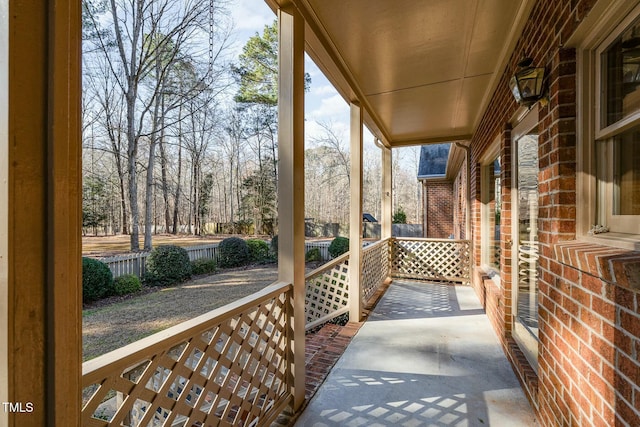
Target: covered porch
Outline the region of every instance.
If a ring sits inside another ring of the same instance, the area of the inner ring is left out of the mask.
[[[387,298],[398,300],[394,309],[382,300],[361,337],[367,340],[393,339],[399,323],[409,333],[418,314],[426,322],[487,322],[467,292],[472,289],[434,286],[426,301],[412,292],[413,280],[470,282],[487,311],[492,327],[542,425],[639,425],[639,243],[636,213],[617,235],[594,237],[589,229],[612,208],[600,200],[596,162],[596,147],[640,126],[640,107],[611,92],[612,106],[627,114],[604,130],[599,126],[599,98],[609,84],[598,61],[604,52],[617,53],[611,68],[621,70],[629,34],[636,43],[640,19],[639,0],[454,0],[414,1],[265,0],[279,19],[279,281],[261,292],[83,364],[81,354],[81,57],[81,4],[75,0],[50,0],[38,3],[0,1],[0,305],[1,309],[0,398],[3,402],[31,403],[32,413],[0,412],[0,425],[113,426],[129,425],[200,426],[269,426],[287,406],[297,414],[305,407],[305,330],[346,312],[359,322],[370,300],[390,278],[395,281]],[[402,371],[371,365],[378,374],[362,371],[361,361],[347,355],[326,386],[360,391],[361,401],[308,410],[334,422],[359,422],[369,404],[374,414],[405,415],[410,426],[415,415],[438,410],[446,420],[485,424],[504,412],[503,403],[491,408],[486,402],[502,399],[504,389],[520,393],[514,380],[473,390],[471,377],[485,379],[463,355],[475,336],[464,336],[464,345],[424,340],[421,351],[403,353],[421,366],[415,379]],[[304,141],[305,51],[315,62],[350,106],[350,252],[307,276],[304,267]],[[464,162],[455,179],[459,183],[458,235],[446,240],[398,239],[391,236],[393,147],[451,142]],[[362,248],[362,143],[365,124],[376,138],[382,155],[382,240]],[[514,100],[509,84],[525,54],[548,73],[545,95],[528,106]],[[528,171],[536,189],[519,201],[518,156],[530,154]],[[463,363],[456,374],[437,378],[428,366],[449,364],[452,356]],[[368,390],[387,386],[401,397],[367,402]],[[104,417],[100,405],[113,397],[117,403],[116,412]],[[518,302],[525,296],[534,319],[523,319]],[[446,381],[453,387],[446,393],[428,389],[428,384]],[[626,76],[619,72],[612,87],[626,86]],[[487,350],[497,368],[498,351]],[[468,353],[484,353],[478,343]],[[524,219],[519,204],[530,207]]]

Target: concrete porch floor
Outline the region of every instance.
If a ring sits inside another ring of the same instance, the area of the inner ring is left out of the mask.
[[[536,426],[535,416],[472,288],[445,284],[432,284],[398,280],[392,284],[373,310],[327,378],[296,422],[295,426],[333,427],[422,426]]]

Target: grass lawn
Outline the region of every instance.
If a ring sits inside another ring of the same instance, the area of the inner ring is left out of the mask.
[[[174,325],[180,323],[251,294],[276,281],[277,277],[277,266],[271,266],[242,270],[229,270],[191,281],[175,287],[161,288],[156,291],[132,297],[123,301],[89,307],[83,310],[83,360],[91,359]]]

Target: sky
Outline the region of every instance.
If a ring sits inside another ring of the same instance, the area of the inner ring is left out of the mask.
[[[319,135],[320,131],[316,122],[331,123],[333,129],[343,136],[343,141],[348,145],[349,123],[349,106],[323,75],[313,61],[306,57],[305,64],[306,71],[311,77],[310,91],[305,96],[305,131],[308,141],[315,135]],[[275,15],[263,0],[234,0],[231,11],[237,34],[237,41],[234,47],[240,55],[243,46],[249,38],[257,33],[261,33],[265,25],[274,21]],[[365,143],[373,145],[373,137],[365,127]]]
[[[305,94],[305,130],[307,146],[311,146],[309,141],[322,134],[317,122],[330,123],[333,130],[340,136],[345,146],[348,150],[349,140],[349,107],[345,100],[341,97],[310,58],[306,55],[305,64],[306,71],[311,77],[310,91]],[[234,48],[236,52],[235,56],[240,54],[244,45],[249,38],[257,33],[262,33],[264,26],[271,23],[276,17],[264,0],[232,0],[231,11],[237,35],[237,39]],[[417,173],[417,162],[419,147],[393,149],[393,155],[399,159],[404,169],[408,171],[413,170]],[[365,155],[369,152],[379,153],[379,149],[373,144],[374,137],[365,126],[363,134]]]

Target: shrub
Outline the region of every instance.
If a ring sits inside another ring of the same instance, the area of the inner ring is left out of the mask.
[[[402,207],[399,207],[394,213],[392,219],[392,223],[395,224],[406,224],[407,222],[407,216],[405,212]]]
[[[221,241],[218,247],[219,253],[219,265],[224,268],[240,266],[246,264],[250,258],[248,245],[243,239],[236,237],[230,237]]]
[[[305,261],[309,262],[313,262],[322,261],[322,257],[319,248],[315,247],[308,250],[305,255]]]
[[[190,278],[191,274],[191,263],[187,251],[182,247],[171,245],[163,245],[155,248],[148,257],[146,263],[146,272],[144,282],[152,286],[168,286],[173,284],[182,282]]]
[[[108,266],[104,263],[95,259],[82,257],[82,279],[83,302],[91,302],[111,295],[114,293],[113,282],[113,276]]]
[[[349,239],[344,237],[336,237],[331,243],[328,249],[329,254],[334,258],[335,258],[349,251]]]
[[[130,274],[117,277],[114,281],[114,288],[115,294],[120,295],[124,295],[134,293],[140,291],[142,287],[140,279],[137,276]]]
[[[199,259],[191,262],[192,270],[192,274],[196,275],[200,275],[214,273],[217,269],[215,260],[211,259],[206,259],[202,258],[204,259]]]
[[[263,262],[269,259],[270,251],[269,245],[265,241],[258,239],[250,239],[246,241],[249,252],[249,259],[254,262]]]

